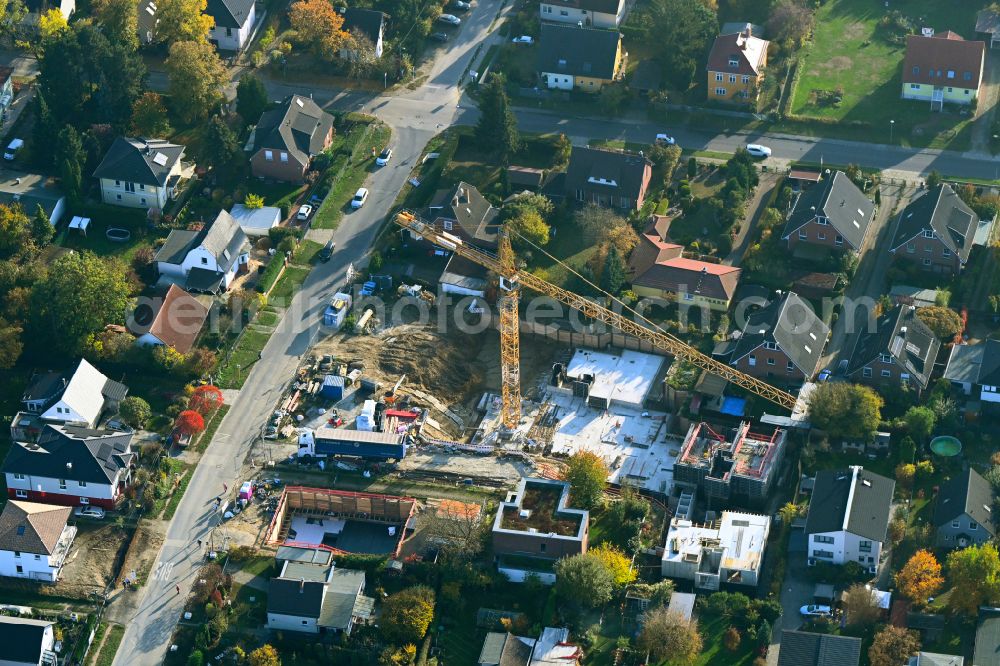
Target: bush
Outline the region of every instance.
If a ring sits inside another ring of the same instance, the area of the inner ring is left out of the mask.
[[[269,229],[268,236],[271,242],[272,246],[278,247],[282,241],[290,237],[296,240],[300,239],[300,232],[298,229],[287,227],[278,226]]]

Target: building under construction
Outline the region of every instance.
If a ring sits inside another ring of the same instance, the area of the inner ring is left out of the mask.
[[[675,485],[698,490],[711,507],[716,500],[735,500],[755,504],[764,502],[777,475],[785,448],[786,431],[776,428],[770,436],[750,432],[750,422],[743,422],[724,436],[716,432],[706,423],[700,422],[691,425],[682,445],[681,453],[674,465],[673,472]]]

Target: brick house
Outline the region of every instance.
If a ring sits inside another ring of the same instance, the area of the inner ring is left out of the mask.
[[[568,198],[584,203],[590,203],[623,210],[638,210],[642,207],[652,175],[652,162],[645,156],[629,152],[579,147],[573,147],[567,171],[565,188]]]
[[[833,250],[849,250],[858,252],[862,249],[877,208],[874,202],[868,199],[860,189],[842,171],[835,171],[833,175],[805,190],[797,197],[782,234],[782,240],[787,241],[790,251],[800,244],[816,245]]]
[[[715,39],[707,61],[707,88],[708,99],[722,102],[740,104],[750,104],[756,101],[767,63],[767,54],[769,42],[754,36],[751,24],[745,24],[739,32],[720,35]]]
[[[958,274],[967,263],[973,246],[978,225],[978,216],[957,194],[950,185],[942,184],[930,190],[909,204],[900,215],[896,233],[889,250],[898,259],[915,263],[925,270],[950,275]]]
[[[324,111],[310,98],[293,94],[278,106],[263,113],[247,144],[247,150],[250,154],[251,170],[254,177],[287,182],[301,182],[309,168],[312,157],[329,147],[333,136],[333,117]]]
[[[763,308],[750,314],[740,336],[736,341],[728,360],[729,364],[750,375],[770,381],[779,380],[793,385],[811,380],[817,371],[830,330],[815,313],[810,305],[793,292],[787,292]]]
[[[874,331],[866,331],[859,337],[849,360],[846,374],[853,381],[890,387],[906,383],[918,391],[927,388],[941,344],[933,333],[916,314],[916,308],[900,304],[877,319]]]

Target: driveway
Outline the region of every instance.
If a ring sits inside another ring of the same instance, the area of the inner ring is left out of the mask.
[[[806,555],[806,540],[803,529],[793,529],[789,543],[785,578],[782,585],[780,600],[782,607],[782,615],[774,624],[771,644],[768,651],[767,662],[770,666],[777,666],[782,630],[797,630],[802,624],[799,610],[802,606],[812,602],[815,588],[815,584],[809,581],[807,576]]]
[[[766,202],[770,200],[772,191],[783,176],[772,171],[761,173],[758,185],[751,200],[747,205],[745,214],[740,223],[740,230],[733,242],[733,248],[722,263],[731,266],[740,264],[750,242],[754,235],[752,231],[758,224],[761,216],[766,208]]]

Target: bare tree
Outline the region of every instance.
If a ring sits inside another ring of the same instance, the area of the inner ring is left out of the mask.
[[[354,28],[349,32],[349,36],[341,50],[348,64],[349,75],[354,78],[363,78],[371,75],[379,60],[375,45],[369,37],[358,29]]]
[[[483,506],[447,500],[439,500],[436,505],[428,505],[424,516],[422,532],[425,542],[438,548],[447,557],[459,560],[469,560],[482,551],[487,531],[483,519]]]
[[[669,611],[666,607],[661,606],[646,613],[643,622],[643,627],[638,639],[638,646],[653,656],[658,662],[670,656],[672,665],[687,666],[694,663],[703,648],[703,641],[695,622],[688,620],[678,613]]]

